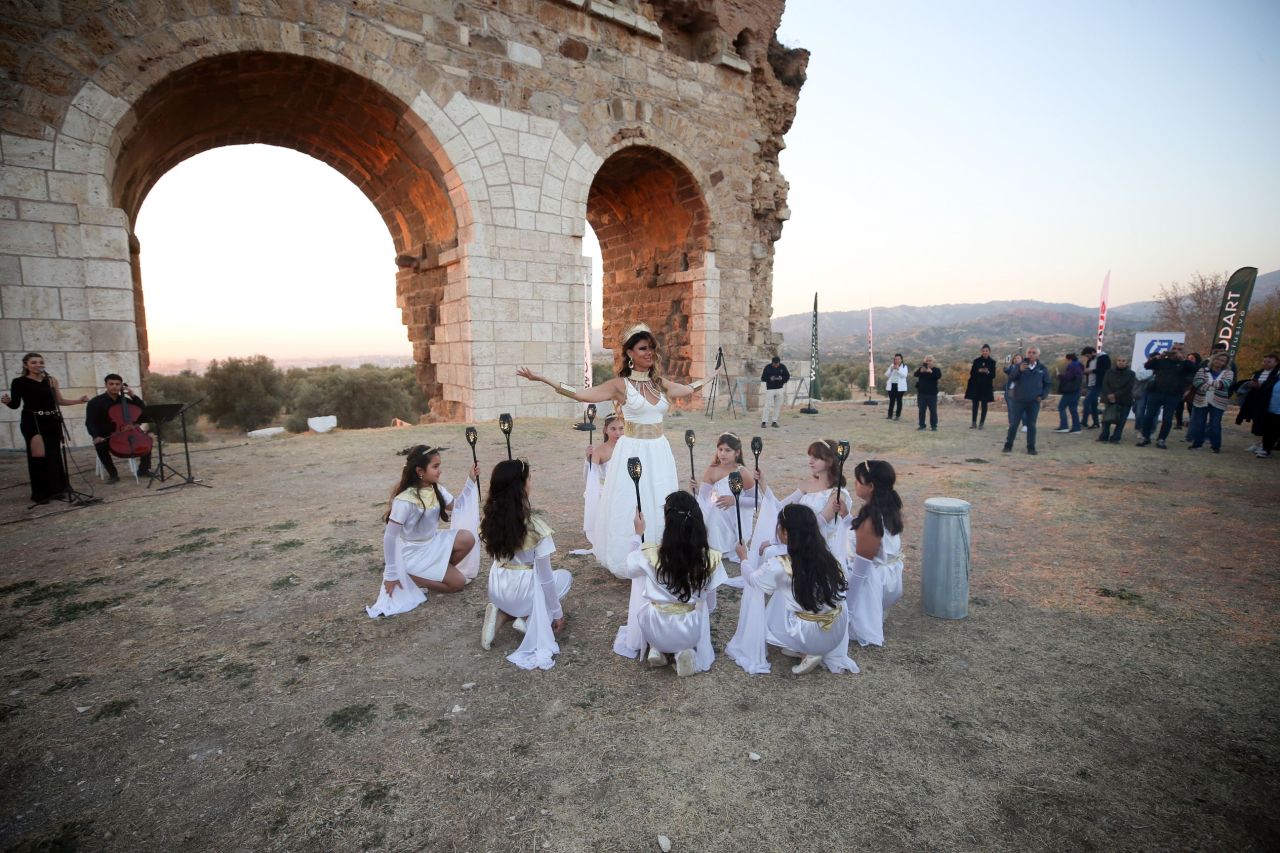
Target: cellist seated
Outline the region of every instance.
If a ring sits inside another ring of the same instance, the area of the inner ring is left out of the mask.
[[[121,376],[111,372],[104,377],[106,392],[95,397],[89,402],[86,411],[86,428],[93,440],[95,452],[108,475],[108,484],[118,483],[119,477],[113,459],[109,441],[121,426],[138,428],[131,425],[141,413],[144,403],[142,399],[127,389]],[[151,456],[149,440],[146,450],[133,455],[140,459],[139,477],[149,477],[151,473]],[[112,409],[120,409],[122,403],[127,404],[130,416],[127,424],[119,411],[113,420]]]

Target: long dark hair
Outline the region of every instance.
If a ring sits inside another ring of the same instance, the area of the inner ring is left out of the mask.
[[[846,480],[841,471],[836,442],[830,439],[814,441],[808,448],[808,455],[827,461],[827,477],[828,487],[835,486],[841,488],[846,487]]]
[[[42,354],[37,352],[28,352],[22,356],[22,371],[19,378],[28,377],[28,362],[34,358],[44,358]],[[47,369],[46,371],[46,376],[48,376]]]
[[[426,445],[418,445],[410,450],[398,482],[391,492],[383,519],[384,523],[390,521],[391,508],[396,496],[410,488],[420,491],[424,484],[417,475],[417,468],[428,466],[433,458],[440,455],[439,449]],[[447,522],[449,518],[445,500],[438,484],[431,484],[440,509],[440,520]]]
[[[514,556],[527,536],[531,512],[527,491],[529,468],[526,461],[518,459],[499,462],[493,469],[480,523],[479,536],[494,559],[508,559]]]
[[[870,519],[877,534],[883,536],[886,531],[896,536],[903,531],[902,500],[894,488],[896,481],[896,472],[890,463],[877,460],[867,460],[856,465],[853,473],[856,480],[865,485],[871,485],[873,489],[870,500],[865,503],[850,523],[855,531],[865,520]]]
[[[778,524],[786,534],[788,551],[793,573],[792,583],[793,593],[798,603],[807,611],[816,613],[839,604],[845,597],[847,581],[839,563],[831,553],[818,527],[816,515],[809,507],[798,503],[784,506],[778,517]]]
[[[664,515],[665,527],[659,548],[656,569],[656,579],[682,602],[688,602],[692,595],[702,590],[710,579],[712,570],[706,529],[697,499],[687,492],[676,491],[669,494],[664,503]]]
[[[650,331],[641,330],[635,332],[627,338],[622,347],[622,365],[616,374],[621,377],[628,377],[633,373],[629,358],[626,354],[627,350],[634,348],[641,340],[648,340],[654,352],[655,360],[650,372],[651,379],[660,393],[666,394],[666,388],[660,373],[659,345],[657,339]]]
[[[729,447],[735,451],[736,461],[739,465],[743,464],[742,444],[741,439],[734,434],[725,432],[719,436],[715,446],[724,445]],[[713,458],[712,464],[718,464],[718,453]]]

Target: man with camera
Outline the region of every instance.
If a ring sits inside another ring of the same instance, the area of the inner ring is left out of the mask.
[[[1174,342],[1169,349],[1154,356],[1145,363],[1144,367],[1152,372],[1152,377],[1146,391],[1144,420],[1141,426],[1142,437],[1137,446],[1150,445],[1157,415],[1161,412],[1161,428],[1155,445],[1161,449],[1167,449],[1166,440],[1171,430],[1175,411],[1179,407],[1195,373],[1195,365],[1186,361],[1184,342]]]
[[[1003,452],[1011,452],[1020,424],[1025,421],[1027,428],[1027,454],[1036,455],[1036,424],[1041,404],[1051,391],[1051,379],[1045,365],[1038,360],[1039,348],[1028,347],[1025,358],[1013,362],[1006,369],[1010,423]]]
[[[790,379],[789,371],[778,356],[774,356],[762,372],[761,380],[766,386],[761,418],[761,427],[765,427],[767,422],[771,422],[772,427],[778,427],[777,421],[781,411],[786,386]]]

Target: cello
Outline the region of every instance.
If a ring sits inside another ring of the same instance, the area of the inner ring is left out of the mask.
[[[122,387],[119,404],[109,409],[108,416],[114,426],[114,432],[107,439],[109,451],[118,458],[132,458],[145,456],[151,452],[153,443],[152,437],[140,428],[136,423],[143,410],[135,404],[131,407],[129,403],[129,391],[127,385]]]

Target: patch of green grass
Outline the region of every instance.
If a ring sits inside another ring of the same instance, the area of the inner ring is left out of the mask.
[[[215,543],[202,538],[176,546],[165,553],[170,556],[175,555],[192,553],[213,546]]]
[[[279,552],[293,549],[304,546],[305,542],[299,539],[289,539],[272,545],[272,550]]]
[[[37,582],[33,580],[27,580],[6,585],[0,588],[0,595],[7,595],[24,589],[28,589],[37,586]]]
[[[212,527],[201,527],[199,528],[195,528],[181,535],[187,537],[202,536],[208,534],[218,533],[220,528]]]
[[[174,681],[181,682],[203,680],[205,676],[200,670],[198,664],[195,663],[164,670],[163,673],[171,675]]]
[[[124,601],[129,596],[118,596],[107,599],[61,603],[55,606],[52,612],[52,618],[45,623],[48,625],[55,625],[76,620],[84,616],[114,607]]]
[[[252,663],[232,661],[225,664],[220,671],[224,678],[247,677],[252,677],[256,670],[256,666]]]
[[[360,554],[367,554],[375,552],[375,546],[372,544],[355,540],[344,540],[343,542],[331,547],[328,551],[329,556],[340,558]]]
[[[275,590],[281,590],[290,588],[300,585],[300,579],[296,576],[291,574],[272,581],[270,585],[270,589]]]
[[[419,729],[419,734],[425,736],[432,736],[446,733],[451,729],[452,721],[448,718],[441,718],[425,727]]]
[[[80,675],[72,675],[65,679],[56,680],[47,688],[43,691],[43,695],[50,695],[75,689],[89,682],[90,678]]]
[[[126,710],[136,705],[136,701],[132,699],[126,699],[122,700],[113,700],[102,705],[95,714],[93,718],[94,721],[113,718],[121,716]]]
[[[86,842],[92,833],[94,821],[90,819],[77,821],[63,822],[55,833],[23,841],[11,847],[6,848],[6,853],[74,853],[79,850],[91,848]]]
[[[345,735],[370,723],[376,716],[375,706],[371,703],[361,705],[351,705],[331,713],[324,721],[324,726],[336,734]]]
[[[385,564],[381,561],[375,561],[368,564],[368,572],[375,574],[383,574],[385,570]]]
[[[1142,600],[1142,596],[1138,593],[1123,587],[1112,589],[1105,587],[1100,587],[1097,591],[1098,596],[1113,598],[1127,602],[1137,602]]]
[[[398,720],[404,720],[422,718],[423,712],[407,703],[400,702],[393,705],[393,719]]]
[[[264,641],[256,641],[249,644],[248,648],[252,650],[262,649],[271,645],[271,641],[262,640]]]
[[[390,784],[383,782],[366,782],[363,786],[363,790],[361,798],[361,806],[368,808],[385,804],[390,797],[391,789]]]
[[[294,662],[297,665],[302,665],[307,663],[311,660],[308,655],[296,655]]]
[[[963,461],[968,463],[979,464],[989,464],[989,460],[984,459],[975,457],[976,458],[968,458]]]
[[[360,522],[356,519],[333,519],[330,523],[334,526],[346,526],[355,525]]]
[[[0,724],[6,723],[8,719],[25,707],[20,703],[11,704],[5,703],[0,703]]]
[[[33,680],[40,677],[42,675],[39,671],[32,669],[25,669],[18,673],[17,678],[24,681]]]
[[[92,577],[81,581],[54,582],[43,586],[35,586],[26,594],[14,600],[13,606],[18,607],[33,606],[51,600],[56,600],[69,597],[76,594],[86,587],[106,582],[106,577]]]
[[[266,526],[264,529],[268,531],[277,532],[292,530],[298,527],[298,522],[293,520],[286,521]]]
[[[317,583],[310,588],[315,591],[322,591],[327,590],[335,586],[339,582],[335,579],[330,579]]]
[[[178,583],[177,579],[170,577],[164,577],[148,584],[143,588],[146,590],[153,590]]]

